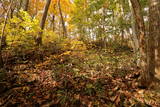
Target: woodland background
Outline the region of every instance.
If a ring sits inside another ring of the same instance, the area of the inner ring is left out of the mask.
[[[160,0],[0,0],[0,69],[0,106],[5,107],[15,106],[16,107],[26,107],[24,106],[35,107],[153,107],[159,107],[160,105],[159,83],[160,79]]]

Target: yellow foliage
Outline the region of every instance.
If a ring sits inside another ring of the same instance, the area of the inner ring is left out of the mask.
[[[73,56],[82,57],[84,56],[85,52],[87,49],[86,45],[81,41],[77,40],[65,40],[64,45],[63,43],[63,47],[62,45],[64,51],[66,51],[68,51],[64,53],[66,54],[67,53]]]
[[[59,56],[67,55],[70,55],[71,53],[71,51],[67,51],[63,53]]]
[[[17,47],[21,46],[26,47],[26,48],[31,47],[35,44],[34,41],[34,35],[35,37],[40,30],[39,23],[40,22],[36,19],[33,19],[28,13],[22,10],[20,10],[19,15],[19,17],[15,16],[13,18],[9,19],[9,22],[11,23],[7,23],[6,28],[5,34],[7,38],[6,38],[7,40],[7,44],[10,46],[19,48]]]
[[[63,45],[63,50],[67,50],[78,51],[85,51],[87,49],[85,44],[81,41],[77,40],[71,40],[67,39],[63,41],[65,42],[61,45]]]
[[[43,38],[41,39],[43,39],[43,43],[46,44],[53,43],[54,42],[58,42],[59,40],[59,36],[52,31],[51,30],[49,31],[50,30],[45,30],[43,34]]]
[[[71,46],[72,44],[71,49],[72,50],[77,50],[82,51],[86,50],[86,46],[82,41],[74,40],[72,41],[71,42]]]

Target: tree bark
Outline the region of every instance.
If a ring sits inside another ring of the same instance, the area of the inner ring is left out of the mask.
[[[47,15],[51,1],[52,0],[46,0],[46,3],[44,9],[43,15],[41,20],[40,25],[41,30],[43,30],[45,26],[45,20],[46,22]],[[38,37],[37,35],[36,41],[37,45],[42,45],[42,37],[43,31],[40,31]]]
[[[23,3],[23,1],[21,0],[19,0],[19,3],[17,7],[17,12],[19,12],[22,7]]]
[[[4,64],[3,63],[2,53],[2,49],[6,46],[7,42],[6,44],[6,37],[4,33],[5,33],[5,30],[6,26],[9,13],[10,10],[13,2],[13,0],[12,0],[7,11],[6,16],[4,21],[4,25],[2,29],[1,39],[0,42],[1,42],[0,45],[0,68],[2,68]]]
[[[137,35],[137,36],[140,40],[139,39],[140,51],[141,55],[143,59],[141,65],[141,66],[145,67],[143,66],[146,65],[146,58],[145,47],[146,49],[145,41],[146,43],[145,38],[146,38],[145,35],[145,27],[143,17],[141,10],[141,6],[139,2],[139,0],[131,0],[132,8],[133,6],[133,11],[135,19],[135,21],[137,25],[138,30]]]
[[[147,83],[151,83],[153,79],[155,72],[155,38],[157,35],[157,15],[156,17],[157,13],[156,6],[155,4],[157,3],[156,0],[149,0],[149,34],[147,42],[147,70],[144,76],[146,76],[143,78],[145,78]]]
[[[51,25],[53,32],[55,31],[55,15],[53,14],[52,16]]]
[[[130,9],[131,11],[131,15],[132,13],[131,17],[132,23],[131,21],[132,32],[131,36],[133,43],[134,47],[133,45],[134,53],[137,54],[138,53],[139,47],[139,38],[137,37],[138,35],[137,31],[138,33],[137,25],[135,20],[134,11],[133,13],[133,8],[130,1],[129,2]],[[138,66],[138,63],[137,64]]]
[[[1,50],[5,47],[7,43],[6,42],[5,30],[8,18],[9,12],[10,12],[13,1],[14,0],[12,0],[10,4],[5,17],[4,24],[2,28],[1,41],[1,42],[0,46],[1,44],[0,49]]]
[[[24,11],[28,11],[29,5],[29,0],[24,0],[24,4],[23,9]]]
[[[150,66],[149,68],[152,70],[150,70],[153,76],[155,73],[155,77],[160,80],[160,27],[159,29],[160,25],[160,1],[158,0],[150,0],[150,3],[149,1],[150,6],[148,7],[150,7],[149,12],[150,16],[148,17],[150,17],[149,24],[149,38],[150,38],[152,39],[147,42],[151,43],[149,45],[149,51],[150,59],[148,63],[151,63],[149,64]],[[155,69],[156,70],[153,70],[151,69]],[[155,60],[152,59],[154,58]],[[153,50],[154,48],[155,50]],[[156,50],[156,52],[154,51]],[[153,68],[154,67],[156,68]]]
[[[3,68],[4,64],[2,56],[2,51],[0,51],[0,69]]]
[[[146,39],[145,35],[146,37],[145,32],[145,28],[143,16],[141,10],[141,6],[139,2],[139,0],[130,0],[133,8],[133,12],[135,17],[135,21],[137,24],[138,32],[137,32],[138,34],[137,35],[139,39],[139,43],[140,47],[139,45],[140,53],[140,61],[141,61],[140,65],[143,71],[146,71],[146,64],[147,66],[146,59],[147,61],[146,56],[146,40],[144,39]]]
[[[58,5],[60,14],[62,26],[63,28],[63,35],[64,37],[67,36],[67,30],[66,29],[64,20],[61,8],[61,5],[60,0],[58,0]]]

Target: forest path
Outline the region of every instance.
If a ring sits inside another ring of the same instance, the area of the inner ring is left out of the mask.
[[[5,78],[1,79],[0,84],[2,88],[0,90],[0,106],[5,107],[11,106],[22,107],[28,106],[31,107],[66,107],[91,107],[95,106],[106,107],[118,107],[123,106],[128,107],[133,106],[144,107],[148,107],[151,105],[156,107],[160,106],[160,95],[158,91],[153,91],[144,89],[140,89],[137,84],[138,78],[140,74],[140,69],[138,69],[134,63],[133,53],[129,51],[125,50],[118,50],[108,49],[106,50],[91,50],[83,52],[76,52],[67,51],[61,54],[56,54],[45,57],[43,61],[38,63],[33,63],[33,61],[25,61],[25,63],[17,64],[11,67],[12,71],[5,73],[1,72],[0,76]]]

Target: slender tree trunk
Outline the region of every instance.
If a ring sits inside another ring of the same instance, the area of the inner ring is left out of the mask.
[[[104,23],[103,24],[102,27],[103,34],[102,32],[103,36],[102,39],[103,37],[103,48],[106,49],[106,43],[107,45],[106,38],[107,38],[105,34],[105,27]],[[104,7],[103,9],[103,22],[104,22],[105,22],[106,16],[105,15],[106,11]],[[88,22],[88,21],[87,20],[87,22]]]
[[[121,46],[125,45],[124,44],[124,29],[121,29]]]
[[[4,65],[2,55],[2,51],[0,51],[0,69],[3,68]]]
[[[62,26],[63,28],[63,36],[67,36],[67,30],[66,29],[64,20],[61,8],[61,5],[60,0],[58,0],[58,5],[60,14]]]
[[[125,42],[125,28],[122,24],[121,26],[121,46],[123,46]],[[124,12],[125,10],[125,6],[124,2],[121,1],[121,8],[120,17],[122,17],[122,20],[125,20],[124,16],[125,16]]]
[[[4,22],[4,26],[2,28],[1,40],[1,44],[0,45],[1,45],[0,49],[2,49],[7,45],[6,41],[5,30],[8,18],[9,12],[10,12],[13,1],[14,0],[12,0],[6,14]]]
[[[155,77],[159,79],[160,81],[160,27],[159,29],[160,25],[160,1],[158,0],[149,0],[150,2],[149,1],[150,6],[148,7],[150,7],[149,12],[150,16],[149,29],[149,39],[152,39],[148,41],[149,43],[149,51],[148,49],[149,53],[150,57],[151,57],[149,61],[148,61],[150,66],[148,67],[152,70],[150,70],[152,75],[156,74],[155,75]],[[152,50],[155,48],[156,52]],[[154,68],[152,67],[155,67],[155,70],[153,70]],[[155,60],[152,59],[155,57]]]
[[[22,7],[22,5],[23,1],[21,0],[19,0],[19,3],[17,7],[17,12],[19,12]]]
[[[33,18],[37,15],[38,11],[38,1],[40,0],[35,0],[34,4],[35,3],[34,11],[35,9],[35,11],[32,15]]]
[[[130,0],[129,2],[130,8],[132,16],[131,17],[132,23],[131,21],[132,32],[131,37],[134,45],[133,50],[134,48],[134,53],[136,53],[137,55],[139,48],[139,40],[138,35],[137,31],[138,33],[137,24],[136,23],[134,14],[132,6]],[[137,63],[137,65],[138,65],[138,64]]]
[[[140,51],[140,55],[141,53],[140,57],[140,61],[141,61],[140,65],[143,71],[146,71],[146,63],[147,65],[146,60],[146,42],[145,37],[146,39],[145,35],[146,37],[145,32],[145,27],[143,17],[141,10],[141,6],[139,2],[139,0],[130,0],[133,8],[133,12],[135,17],[135,21],[137,24],[138,32],[137,32],[138,34],[137,35],[139,39],[139,43],[140,47],[139,45]]]
[[[143,72],[142,73],[141,84],[146,85],[147,85],[148,80],[147,79],[149,78],[149,75],[147,75],[148,77],[146,77],[146,74],[148,73],[147,70],[148,72],[147,67],[147,61],[146,46],[146,39],[145,28],[144,21],[141,9],[141,6],[139,0],[130,0],[133,8],[133,12],[135,17],[135,21],[137,25],[138,30],[137,34],[138,32],[139,43],[140,59],[141,63],[140,61],[140,65],[141,67]]]
[[[147,69],[145,74],[144,77],[146,81],[146,83],[151,83],[155,73],[155,38],[157,35],[156,31],[158,26],[157,25],[157,15],[156,17],[157,13],[156,15],[157,12],[155,4],[156,0],[149,0],[149,33],[147,43]]]
[[[10,18],[13,18],[15,8],[11,8],[10,11]],[[17,11],[17,13],[18,13],[18,12]]]
[[[23,9],[24,11],[28,11],[29,4],[29,0],[24,0],[24,4]]]
[[[54,33],[55,29],[55,15],[53,13],[52,17],[52,21],[51,19],[52,26],[51,26]]]
[[[13,0],[12,0],[7,11],[6,16],[4,21],[4,25],[2,29],[1,39],[0,42],[1,42],[0,45],[0,68],[2,68],[4,64],[3,63],[2,53],[2,49],[6,46],[7,42],[6,44],[6,37],[4,33],[5,33],[5,30],[6,26],[9,13],[10,10],[13,2]]]
[[[45,26],[45,22],[47,17],[47,15],[51,1],[52,0],[46,0],[46,6],[45,4],[43,15],[41,20],[40,25],[41,30],[43,30]],[[40,31],[38,37],[37,35],[36,41],[37,45],[42,45],[42,37],[43,31]]]

